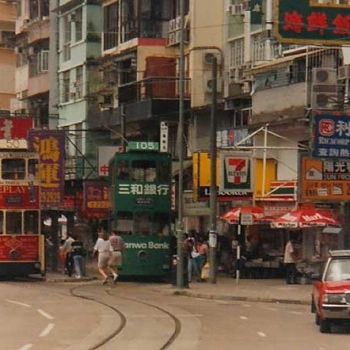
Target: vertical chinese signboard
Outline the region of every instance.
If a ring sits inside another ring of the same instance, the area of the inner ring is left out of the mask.
[[[274,22],[275,36],[279,41],[289,43],[320,44],[337,45],[348,44],[350,41],[350,23],[349,19],[350,13],[350,4],[335,4],[335,1],[327,1],[327,5],[321,0],[300,0],[296,1],[284,0],[275,0],[275,14]]]
[[[41,190],[41,203],[42,209],[56,209],[60,207],[64,197],[64,164],[65,136],[63,131],[39,130],[29,130],[29,150],[40,153],[40,168]]]

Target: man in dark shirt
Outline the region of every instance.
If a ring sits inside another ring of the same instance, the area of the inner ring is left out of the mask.
[[[84,246],[84,245],[77,235],[75,235],[74,238],[75,239],[71,244],[72,255],[74,263],[75,273],[75,278],[80,279],[82,275],[83,269]]]

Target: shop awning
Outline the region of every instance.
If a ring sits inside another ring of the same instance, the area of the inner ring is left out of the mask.
[[[172,164],[172,176],[174,176],[178,175],[180,167],[179,161],[173,161]],[[183,163],[183,169],[186,169],[192,166],[192,159],[190,160],[184,160]]]
[[[322,233],[333,234],[339,234],[342,229],[341,227],[334,227],[328,226],[323,229]]]

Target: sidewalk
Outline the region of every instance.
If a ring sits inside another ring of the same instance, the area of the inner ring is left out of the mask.
[[[169,295],[182,295],[190,297],[211,299],[220,300],[232,300],[258,302],[284,303],[310,305],[312,286],[299,284],[293,285],[287,285],[284,279],[241,279],[238,281],[230,277],[218,274],[217,279],[217,283],[213,284],[209,282],[201,283],[194,282],[189,284],[189,288],[178,288],[169,284],[147,284],[148,287],[155,291]],[[86,276],[80,279],[76,279],[60,273],[48,272],[44,280],[50,282],[83,282],[101,279],[95,265],[87,265],[86,270]]]
[[[216,285],[208,282],[202,283],[191,283],[189,287],[180,289],[175,286],[168,285],[157,288],[160,291],[172,295],[183,295],[191,297],[212,299],[219,300],[235,300],[244,301],[284,303],[310,305],[312,285],[303,285],[299,284],[291,285],[287,285],[283,279],[241,279],[238,281],[232,278],[225,276],[218,276]]]

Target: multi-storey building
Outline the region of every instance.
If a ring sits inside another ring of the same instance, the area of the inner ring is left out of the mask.
[[[16,10],[13,1],[0,1],[0,74],[2,78],[0,81],[0,115],[10,113],[11,107],[11,103],[13,103],[15,96],[15,89],[14,80],[16,63],[14,49],[15,44],[14,39],[16,15]]]

